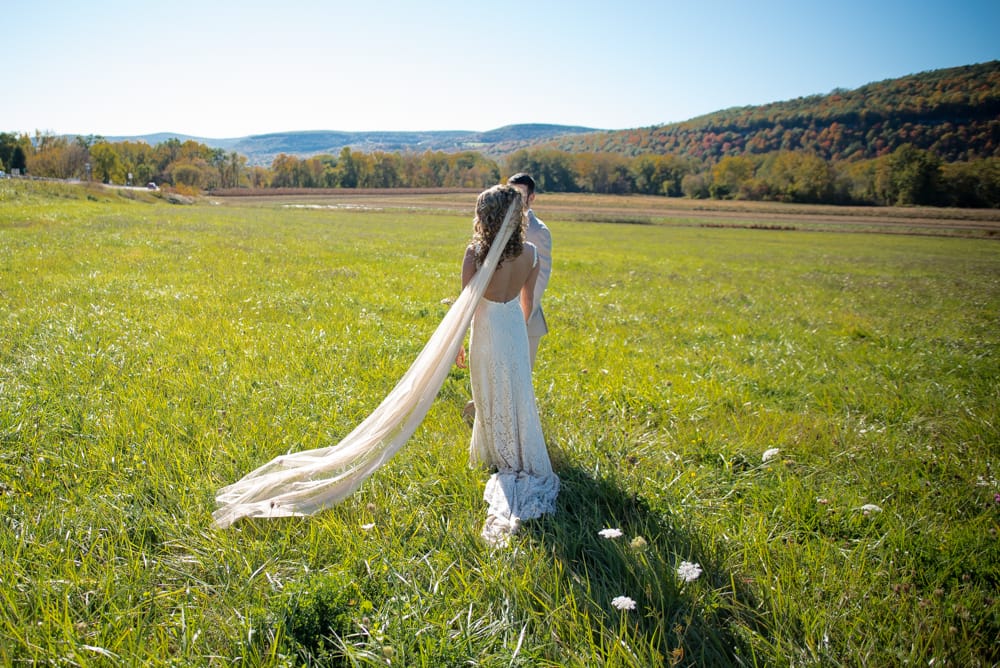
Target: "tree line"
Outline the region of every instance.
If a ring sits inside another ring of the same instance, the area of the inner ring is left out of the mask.
[[[550,149],[529,149],[516,152],[507,158],[507,172],[527,171],[533,174],[542,189],[550,191],[657,195],[703,199],[736,199],[779,202],[902,206],[913,205],[1000,208],[1000,158],[988,158],[944,164],[933,152],[905,144],[888,154],[871,160],[828,161],[809,151],[779,151],[758,155],[727,156],[714,163],[668,155],[647,154],[631,157],[610,153],[571,153]]]
[[[190,140],[182,142],[174,138],[152,146],[144,142],[110,142],[99,136],[78,136],[70,138],[37,131],[33,137],[26,134],[0,133],[0,168],[17,166],[9,162],[16,155],[23,155],[19,170],[32,176],[65,179],[90,180],[104,183],[143,185],[150,183],[164,184],[195,192],[218,187],[234,187],[246,182],[248,174],[245,157]]]
[[[68,138],[38,133],[33,137],[0,132],[0,168],[17,168],[34,176],[140,185],[150,182],[189,194],[227,188],[416,188],[447,187],[484,188],[498,182],[503,174],[525,171],[533,174],[541,191],[774,201],[802,203],[1000,207],[1000,157],[946,163],[931,151],[907,143],[874,159],[830,161],[806,150],[781,150],[768,153],[725,156],[715,162],[673,155],[643,154],[632,156],[608,152],[571,152],[545,147],[521,149],[498,161],[475,152],[359,152],[346,147],[337,154],[302,158],[281,153],[269,167],[248,165],[244,156],[191,141],[171,139],[153,146],[142,142],[110,142],[99,137]]]
[[[320,155],[304,158],[283,154],[277,156],[269,167],[248,164],[246,157],[231,151],[209,147],[193,140],[169,139],[154,146],[138,141],[110,141],[98,136],[70,138],[37,132],[34,136],[0,133],[0,170],[9,165],[31,176],[64,179],[91,180],[103,183],[168,186],[183,192],[194,193],[226,188],[385,188],[408,187],[488,187],[501,178],[498,164],[476,152],[426,152],[421,154],[382,152],[363,153],[346,147],[337,155]]]

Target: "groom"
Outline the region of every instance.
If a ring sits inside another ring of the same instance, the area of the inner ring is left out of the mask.
[[[534,297],[534,309],[527,323],[531,364],[533,369],[541,337],[547,333],[548,329],[542,308],[542,297],[549,281],[552,263],[552,241],[550,232],[546,225],[536,217],[531,207],[535,197],[535,181],[528,173],[517,173],[510,177],[507,183],[520,189],[524,198],[528,221],[525,235],[527,240],[537,247],[539,264],[539,272],[535,286]]]

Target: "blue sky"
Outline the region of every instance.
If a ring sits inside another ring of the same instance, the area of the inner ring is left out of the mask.
[[[837,3],[766,1],[639,2],[628,0],[502,3],[471,0],[359,0],[199,1],[151,2],[35,0],[3,3],[3,64],[0,68],[0,131],[119,135],[171,132],[217,138],[295,130],[487,130],[514,123],[553,123],[619,130],[679,121],[724,108],[785,100],[929,70],[1000,59],[1000,0],[953,2],[847,0]]]

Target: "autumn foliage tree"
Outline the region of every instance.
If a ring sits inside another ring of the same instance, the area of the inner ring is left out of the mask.
[[[105,183],[124,183],[126,175],[124,163],[119,152],[107,142],[99,142],[90,147],[89,151],[94,177],[98,180]]]
[[[968,162],[942,164],[941,170],[942,190],[945,205],[958,207],[987,207],[1000,208],[1000,158],[987,158]]]
[[[758,181],[764,189],[763,196],[778,201],[808,203],[830,202],[834,200],[836,179],[835,171],[830,163],[814,154],[803,152],[780,152],[771,159],[764,162],[758,176]]]
[[[532,175],[540,191],[559,192],[574,192],[580,189],[577,178],[576,169],[571,158],[571,154],[559,150],[542,148],[531,150],[524,149],[513,152],[507,159],[508,174],[524,172]]]
[[[60,137],[38,133],[34,142],[35,148],[26,160],[27,171],[31,174],[47,175],[55,178],[68,179],[80,178],[86,171],[86,165],[89,159],[89,153],[85,145],[77,141],[71,141],[65,137]]]
[[[736,198],[746,193],[749,186],[754,177],[756,169],[754,162],[750,158],[742,156],[728,156],[721,159],[711,170],[711,183],[709,190],[713,197],[720,199],[729,199]]]
[[[938,203],[940,197],[941,169],[940,160],[928,151],[917,148],[910,144],[905,144],[881,160],[875,169],[875,193],[882,203],[890,205],[930,205]]]
[[[683,195],[682,185],[684,177],[692,171],[691,162],[672,155],[661,155],[647,154],[638,156],[631,165],[636,192],[651,195],[662,195],[676,197]]]

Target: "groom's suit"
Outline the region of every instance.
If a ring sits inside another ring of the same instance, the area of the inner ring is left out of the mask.
[[[527,329],[530,347],[530,359],[533,367],[541,336],[547,334],[548,330],[542,307],[542,297],[550,278],[552,263],[552,244],[551,233],[545,224],[536,217],[530,208],[527,213],[528,223],[525,236],[526,240],[537,246],[539,266],[539,273],[535,284],[534,297],[534,309],[527,323]]]

